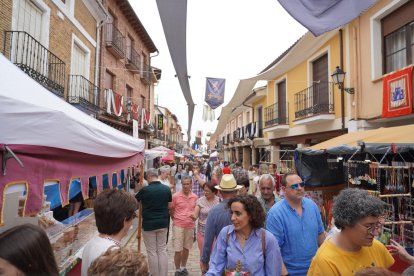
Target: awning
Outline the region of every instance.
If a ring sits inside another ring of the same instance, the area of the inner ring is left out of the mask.
[[[365,151],[374,154],[382,154],[386,152],[393,143],[398,153],[399,152],[405,152],[409,150],[414,150],[414,125],[397,126],[399,127],[382,128],[345,134],[326,141],[308,148],[298,149],[296,150],[305,154],[321,154],[325,153],[336,154],[351,154],[355,152],[359,149],[361,144],[365,144]]]

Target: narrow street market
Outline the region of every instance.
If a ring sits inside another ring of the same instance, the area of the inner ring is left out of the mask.
[[[221,276],[314,276],[414,275],[414,0],[305,0],[212,0],[206,1],[168,0],[1,0],[0,8],[0,275],[46,275],[91,276],[98,275],[181,276],[190,275]]]

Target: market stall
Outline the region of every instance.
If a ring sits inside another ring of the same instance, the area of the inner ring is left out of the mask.
[[[144,158],[144,141],[127,135],[91,117],[74,107],[44,88],[14,65],[0,55],[0,72],[8,72],[0,75],[0,82],[3,86],[0,90],[0,155],[2,159],[2,173],[0,177],[0,232],[19,224],[26,223],[40,224],[44,227],[53,245],[60,271],[63,275],[77,260],[76,254],[96,231],[92,210],[82,212],[65,222],[56,222],[49,212],[52,197],[63,206],[69,204],[70,196],[74,191],[73,181],[79,181],[78,189],[84,200],[91,196],[91,189],[95,188],[95,193],[99,193],[105,188],[129,189],[124,183],[129,181],[130,169],[138,165]]]
[[[413,179],[414,173],[414,125],[408,125],[399,127],[383,128],[346,134],[324,142],[309,148],[297,149],[295,153],[295,161],[298,172],[304,180],[310,191],[317,194],[320,199],[321,213],[325,213],[325,223],[330,224],[330,210],[332,206],[332,198],[343,188],[350,187],[364,189],[383,200],[386,204],[385,222],[380,239],[384,244],[388,244],[391,238],[398,241],[411,252],[414,245],[414,191],[414,183]],[[393,269],[398,272],[402,271],[406,265],[397,260],[397,264]]]

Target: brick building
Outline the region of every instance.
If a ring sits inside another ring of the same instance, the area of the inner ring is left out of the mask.
[[[103,25],[100,31],[102,36],[100,59],[100,87],[102,91],[101,104],[103,108],[97,118],[107,124],[121,131],[133,135],[133,124],[132,119],[137,119],[139,126],[139,138],[145,139],[148,147],[148,141],[153,130],[154,99],[154,84],[160,79],[161,70],[150,66],[152,53],[159,52],[127,0],[108,0],[102,2],[108,14],[108,20]]]
[[[96,54],[99,43],[98,30],[99,24],[108,17],[100,1],[66,0],[2,0],[0,6],[0,50],[7,58],[50,91],[74,104],[82,102],[88,102],[88,110],[97,112],[98,106],[99,92],[95,85],[98,75]]]

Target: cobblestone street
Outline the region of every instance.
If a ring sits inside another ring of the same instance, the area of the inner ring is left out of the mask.
[[[187,264],[187,269],[190,275],[193,276],[197,275],[201,275],[201,272],[199,264],[200,255],[198,247],[195,241],[191,250],[189,256]],[[167,248],[168,252],[168,276],[174,276],[175,271],[174,260],[174,251],[172,248],[172,241],[171,227],[170,232],[169,240]],[[137,251],[138,245],[138,241],[136,237],[137,233],[135,232],[131,237],[130,241],[125,245]],[[141,242],[141,252],[146,256],[146,251],[144,242],[142,237]]]

